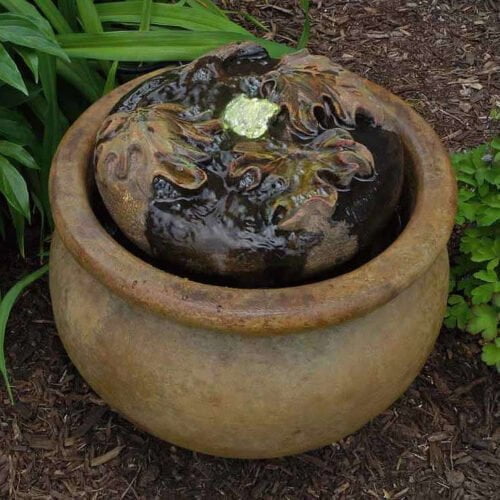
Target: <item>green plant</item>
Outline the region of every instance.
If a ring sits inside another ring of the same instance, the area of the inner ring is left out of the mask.
[[[24,289],[29,285],[45,274],[48,270],[48,265],[45,265],[19,280],[6,294],[0,301],[0,373],[3,377],[9,396],[12,402],[12,394],[8,378],[3,347],[8,317],[15,302]]]
[[[469,151],[452,155],[452,162],[456,172],[459,187],[457,221],[460,236],[459,253],[453,260],[451,270],[451,291],[445,323],[448,327],[461,329],[475,335],[481,334],[483,343],[482,358],[487,365],[495,366],[500,372],[500,337],[498,328],[500,315],[500,283],[497,271],[500,259],[500,137],[489,143]]]

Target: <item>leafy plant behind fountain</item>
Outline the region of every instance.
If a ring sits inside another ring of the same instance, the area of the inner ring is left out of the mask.
[[[175,3],[153,0],[96,2],[89,0],[0,0],[0,238],[16,237],[20,254],[24,257],[24,242],[25,226],[33,218],[40,229],[40,259],[44,254],[44,239],[53,228],[48,195],[48,178],[52,157],[64,132],[86,107],[114,88],[119,62],[139,63],[189,61],[223,44],[246,40],[258,41],[275,58],[293,50],[285,45],[257,37],[235,22],[211,0],[182,0]],[[6,382],[10,394],[3,350],[4,337],[8,316],[16,299],[26,286],[46,272],[46,265],[17,283],[0,301],[0,371]],[[267,28],[256,19],[244,13],[231,12],[242,17],[262,30]],[[309,24],[307,20],[298,47],[305,47],[309,35]],[[307,18],[309,0],[298,0]]]
[[[459,207],[456,221],[459,226],[459,253],[452,262],[451,271],[451,290],[447,315],[445,322],[446,326],[463,330],[475,335],[480,334],[482,338],[482,359],[487,364],[493,366],[500,372],[500,337],[498,328],[500,315],[500,283],[497,271],[500,259],[500,137],[489,143],[467,152],[454,154],[452,159],[459,185]]]

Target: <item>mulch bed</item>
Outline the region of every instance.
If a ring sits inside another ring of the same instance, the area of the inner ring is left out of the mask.
[[[2,386],[0,393],[0,497],[39,499],[100,498],[105,499],[254,498],[263,499],[369,498],[392,499],[500,499],[500,405],[499,376],[480,362],[480,348],[473,337],[443,329],[435,349],[419,377],[397,403],[358,432],[340,442],[306,454],[274,460],[250,461],[221,459],[198,454],[164,443],[141,432],[112,411],[84,382],[69,361],[59,341],[53,321],[46,279],[32,286],[19,300],[8,326],[6,346],[16,400],[12,407]],[[408,100],[434,126],[450,150],[476,145],[498,133],[498,122],[487,119],[491,109],[500,99],[500,16],[496,1],[464,0],[371,1],[313,0],[311,50],[328,55]],[[256,0],[224,2],[230,8],[247,11],[267,22],[276,41],[296,40],[301,28],[301,15],[293,1],[269,2]],[[0,266],[0,288],[3,292],[17,279],[37,266],[35,258],[20,259],[14,249],[3,245]]]

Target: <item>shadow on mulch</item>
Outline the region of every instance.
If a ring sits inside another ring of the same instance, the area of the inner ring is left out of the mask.
[[[103,498],[110,499],[254,498],[259,499],[371,498],[404,499],[500,499],[500,396],[498,375],[481,364],[476,338],[443,330],[434,351],[420,375],[405,394],[393,406],[355,434],[331,446],[297,456],[274,460],[248,461],[213,458],[183,450],[146,435],[110,410],[80,377],[65,355],[55,331],[46,281],[32,286],[21,298],[8,325],[6,349],[17,401],[14,407],[9,404],[4,389],[0,387],[0,497],[35,499]],[[423,0],[403,2],[396,0],[313,0],[311,50],[332,57],[354,71],[387,87],[410,102],[434,126],[450,150],[476,145],[499,132],[499,123],[487,119],[491,109],[500,98],[500,23],[498,3],[491,0]],[[228,0],[220,2],[234,10],[243,9],[268,23],[273,38],[279,41],[297,40],[301,27],[301,14],[294,1]],[[13,249],[1,249],[0,288],[4,292],[15,280],[37,266],[35,262],[23,262]]]

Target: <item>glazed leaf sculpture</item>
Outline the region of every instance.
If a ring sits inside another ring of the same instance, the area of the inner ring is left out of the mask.
[[[323,56],[311,56],[305,49],[282,58],[277,68],[266,75],[262,82],[262,93],[273,102],[277,102],[288,111],[292,128],[295,133],[306,136],[316,136],[321,128],[327,128],[331,125],[336,126],[342,125],[352,127],[356,126],[356,115],[360,114],[370,117],[376,125],[381,125],[383,121],[383,111],[379,103],[375,101],[371,93],[367,88],[360,85],[360,79],[340,66]]]
[[[388,220],[399,197],[403,178],[401,148],[395,134],[383,130],[384,116],[382,107],[359,78],[322,56],[311,56],[306,50],[287,56],[280,61],[272,60],[260,46],[246,43],[223,47],[183,68],[168,71],[141,84],[117,105],[98,133],[95,152],[95,166],[97,186],[108,211],[123,233],[141,249],[183,273],[223,279],[238,285],[269,285],[284,284],[332,269],[353,257]],[[385,142],[389,158],[378,167],[373,153],[356,136],[368,138],[376,135],[383,150]],[[359,128],[357,118],[363,116],[364,129]],[[382,203],[378,214],[374,213],[375,203]]]
[[[241,142],[234,145],[234,151],[241,154],[230,166],[229,175],[238,179],[253,177],[252,183],[245,180],[245,191],[252,191],[265,177],[270,177],[279,188],[277,195],[265,208],[268,222],[275,222],[280,229],[287,230],[308,229],[309,214],[319,212],[327,219],[333,215],[338,196],[337,188],[343,189],[348,188],[354,176],[369,177],[374,174],[374,163],[372,155],[366,147],[354,141],[345,129],[335,128],[324,132],[302,147],[292,143],[279,146],[268,142]]]
[[[155,177],[162,176],[176,186],[189,190],[196,190],[207,180],[207,174],[196,164],[209,158],[200,148],[191,145],[189,141],[208,144],[212,141],[210,131],[218,126],[218,122],[205,122],[197,124],[180,119],[178,115],[183,110],[180,106],[173,104],[159,104],[129,112],[120,112],[112,114],[103,125],[98,133],[95,152],[96,178],[104,198],[119,225],[127,226],[127,234],[140,246],[144,247],[143,239],[144,229],[138,214],[147,212],[152,182]],[[115,212],[112,208],[118,205],[120,209]]]

